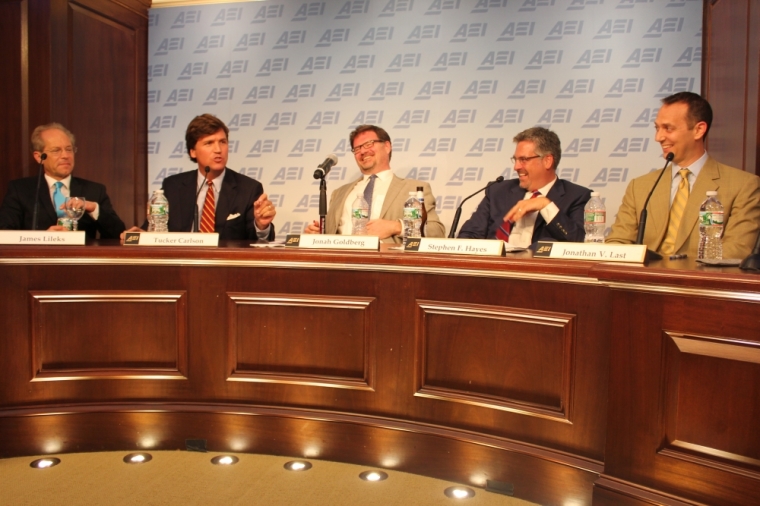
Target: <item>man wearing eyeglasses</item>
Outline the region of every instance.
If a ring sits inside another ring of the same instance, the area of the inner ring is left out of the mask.
[[[64,219],[63,203],[66,197],[82,197],[86,199],[85,214],[78,222],[78,229],[85,231],[88,237],[95,238],[98,231],[101,238],[117,238],[126,227],[112,207],[104,185],[73,176],[76,148],[74,135],[58,122],[39,126],[32,132],[31,140],[34,160],[43,166],[44,174],[39,193],[35,196],[38,185],[38,177],[34,176],[11,181],[6,195],[0,208],[0,229],[17,230],[65,230],[65,228],[57,225],[59,217]],[[37,202],[36,225],[34,221],[35,201]]]
[[[428,183],[421,181],[401,178],[393,174],[390,165],[392,153],[392,144],[389,134],[383,129],[374,125],[361,125],[350,133],[349,138],[356,162],[362,174],[361,178],[339,188],[332,193],[326,218],[325,230],[326,234],[339,234],[348,235],[352,233],[351,209],[357,193],[362,193],[370,205],[370,220],[367,225],[367,235],[377,236],[384,242],[400,243],[402,239],[402,220],[404,203],[408,199],[410,191],[416,191],[418,186],[423,187],[424,201],[427,217],[423,232],[428,237],[444,237],[445,229],[435,211],[435,198]],[[305,229],[305,233],[319,233],[319,224],[315,221]]]
[[[471,218],[464,224],[458,238],[501,239],[513,246],[526,248],[539,241],[559,241],[582,242],[585,236],[583,215],[585,205],[590,198],[590,190],[557,177],[556,172],[561,155],[561,143],[556,133],[541,127],[533,127],[516,135],[513,140],[517,145],[512,160],[517,178],[503,181],[490,186]]]

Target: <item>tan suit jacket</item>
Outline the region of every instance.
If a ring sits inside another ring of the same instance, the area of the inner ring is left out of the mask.
[[[422,186],[427,217],[425,232],[426,237],[445,237],[445,227],[441,222],[435,211],[435,199],[429,184],[425,182],[411,179],[402,179],[394,174],[385,197],[379,218],[389,220],[400,220],[403,216],[403,207],[410,191],[416,191],[418,186]],[[326,219],[325,230],[326,234],[336,234],[338,229],[345,202],[348,197],[355,198],[354,188],[363,178],[359,178],[353,182],[347,184],[333,191],[328,208],[328,213]],[[394,236],[382,240],[382,242],[394,243],[400,243],[403,239],[399,236]],[[351,223],[344,225],[351,227]]]
[[[696,259],[699,240],[699,229],[698,220],[699,208],[706,197],[706,191],[718,191],[718,198],[724,208],[723,258],[745,258],[751,251],[760,229],[760,177],[719,163],[709,156],[691,189],[675,243],[675,252]],[[646,198],[660,172],[654,171],[630,181],[616,219],[606,242],[634,244],[638,231],[639,218]],[[669,216],[671,185],[666,173],[658,184],[649,202],[648,215],[643,242],[652,250],[658,250],[667,232]]]

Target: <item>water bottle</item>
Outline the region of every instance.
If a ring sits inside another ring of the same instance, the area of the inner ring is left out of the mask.
[[[168,232],[169,209],[169,205],[168,201],[164,195],[163,189],[159,189],[154,191],[148,202],[147,206],[148,232]]]
[[[408,238],[413,237],[421,237],[422,210],[422,206],[417,198],[417,191],[411,191],[406,202],[405,201],[403,212],[403,244],[405,248]]]
[[[697,259],[713,259],[718,260],[722,259],[722,246],[721,237],[723,232],[724,214],[724,208],[718,199],[716,191],[706,191],[707,199],[701,204],[699,214],[699,230],[700,236]]]
[[[589,243],[604,243],[604,234],[606,226],[606,212],[604,204],[599,196],[599,192],[591,192],[591,198],[587,203],[584,209],[584,220],[585,238],[584,242]]]
[[[425,226],[427,219],[427,213],[424,200],[424,188],[421,186],[417,186],[416,197],[421,207],[421,227],[420,225],[421,236],[425,236],[424,232]]]
[[[352,205],[352,235],[366,235],[367,231],[366,229],[369,218],[369,206],[362,193],[357,193],[356,197]]]

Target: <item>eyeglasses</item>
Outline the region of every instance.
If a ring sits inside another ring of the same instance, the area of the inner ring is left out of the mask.
[[[376,140],[371,140],[364,143],[358,146],[352,147],[350,152],[355,153],[362,150],[363,149],[369,149],[375,144],[373,143],[378,143],[387,142],[382,140],[374,139]]]
[[[57,148],[51,149],[47,151],[43,151],[54,157],[58,157],[59,156],[65,151],[66,154],[73,154],[77,152],[77,148],[69,146],[70,147],[62,148]]]
[[[535,156],[525,157],[514,157],[514,156],[510,158],[510,159],[514,165],[518,162],[523,165],[525,164],[532,159],[541,158],[546,155],[533,155]]]

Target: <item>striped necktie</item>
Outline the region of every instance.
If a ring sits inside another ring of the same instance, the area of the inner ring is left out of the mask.
[[[211,233],[215,231],[215,201],[213,181],[207,179],[207,185],[208,185],[201,218],[200,228],[200,232],[207,233]]]
[[[672,255],[675,251],[675,242],[683,215],[689,195],[689,184],[687,178],[690,172],[688,168],[683,168],[678,171],[681,179],[671,207],[667,232],[664,240],[660,249],[665,255]]]

